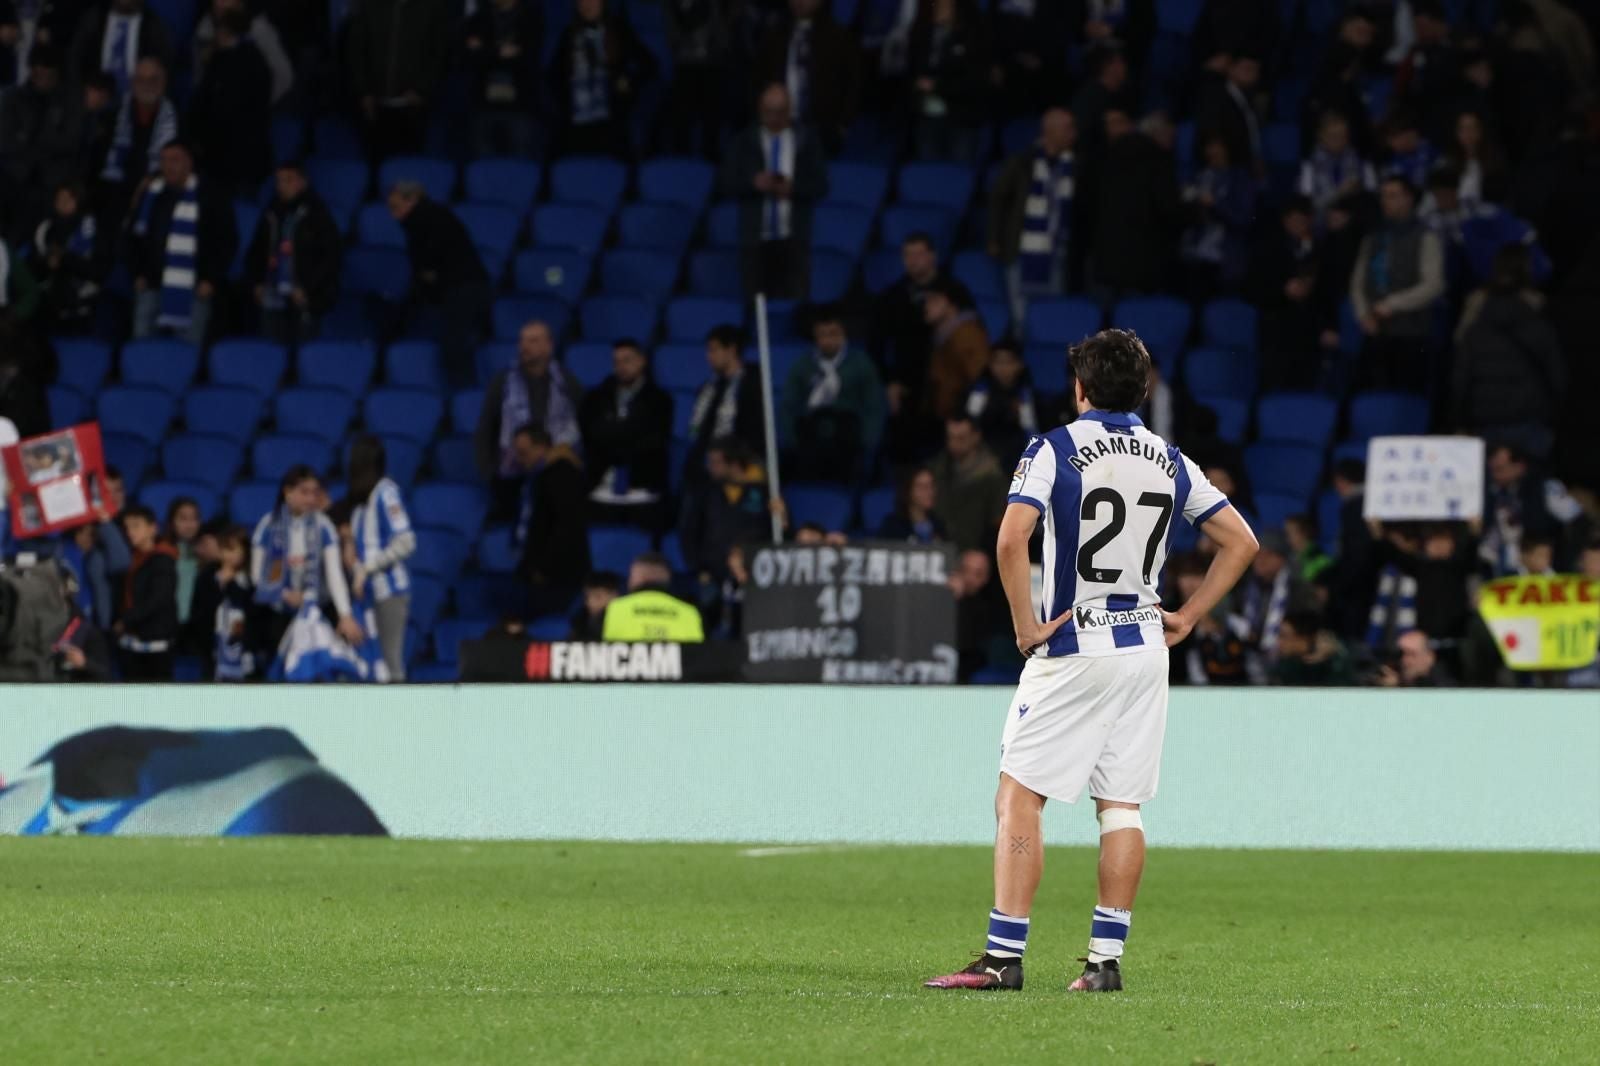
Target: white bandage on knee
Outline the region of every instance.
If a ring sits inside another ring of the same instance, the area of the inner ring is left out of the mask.
[[[1117,808],[1107,808],[1097,815],[1102,836],[1119,830],[1132,829],[1143,831],[1143,827],[1140,813],[1137,809]]]

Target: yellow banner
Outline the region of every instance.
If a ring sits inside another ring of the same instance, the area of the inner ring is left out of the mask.
[[[1593,664],[1600,644],[1600,581],[1588,580],[1576,575],[1506,577],[1485,584],[1479,594],[1478,610],[1493,635],[1507,665],[1514,670],[1570,670]]]

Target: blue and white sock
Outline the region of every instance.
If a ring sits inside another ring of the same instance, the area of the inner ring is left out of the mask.
[[[1088,960],[1092,963],[1100,963],[1110,960],[1118,960],[1122,957],[1131,922],[1131,910],[1101,906],[1094,908],[1089,945]]]
[[[1029,918],[1009,916],[997,910],[991,910],[988,926],[988,933],[985,951],[988,955],[999,958],[1021,958],[1024,954],[1029,926]]]

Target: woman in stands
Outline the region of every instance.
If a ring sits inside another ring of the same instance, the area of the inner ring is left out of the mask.
[[[202,558],[198,550],[202,522],[198,501],[187,496],[174,498],[168,508],[163,538],[177,552],[177,606],[180,630],[184,629],[189,623],[197,579],[201,567],[214,560]]]
[[[328,517],[316,508],[322,484],[313,468],[300,463],[290,468],[281,481],[277,506],[257,523],[251,539],[251,582],[255,588],[255,602],[269,609],[262,640],[258,644],[269,660],[278,651],[285,632],[304,607],[320,605],[325,615],[338,618],[337,632],[355,646],[366,636],[351,612],[350,594],[343,574],[338,535]]]
[[[355,543],[356,565],[351,578],[356,591],[374,605],[378,636],[391,680],[404,681],[404,639],[408,612],[410,583],[405,561],[416,549],[416,539],[397,484],[386,476],[386,455],[380,438],[363,434],[353,443],[348,463],[349,499],[353,505],[351,524]]]
[[[878,533],[882,539],[922,544],[929,544],[949,539],[942,520],[936,512],[938,491],[933,473],[928,468],[920,468],[911,474],[901,485],[897,507],[884,521]]]

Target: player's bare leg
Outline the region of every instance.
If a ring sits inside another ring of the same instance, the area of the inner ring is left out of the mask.
[[[1097,815],[1101,825],[1100,854],[1098,868],[1098,902],[1092,919],[1089,952],[1084,973],[1069,986],[1069,991],[1119,991],[1122,987],[1120,962],[1145,861],[1145,841],[1137,804],[1096,799]]]

